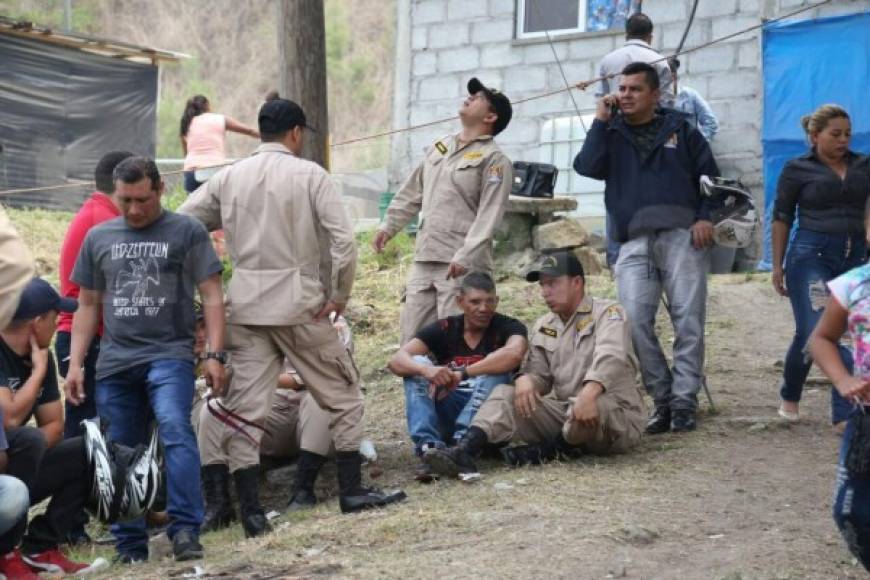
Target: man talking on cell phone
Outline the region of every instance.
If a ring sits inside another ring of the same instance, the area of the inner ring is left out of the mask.
[[[599,100],[594,120],[580,153],[574,159],[574,168],[579,174],[606,182],[605,204],[615,226],[614,238],[621,244],[615,270],[620,303],[625,306],[644,383],[656,405],[647,425],[647,433],[692,431],[696,426],[697,394],[701,386],[704,356],[704,328],[706,308],[706,276],[713,236],[709,202],[700,195],[700,175],[719,176],[719,171],[706,139],[677,111],[659,108],[659,76],[653,66],[637,61],[623,68],[617,95],[606,95]],[[654,323],[662,291],[667,298],[675,333],[672,369],[668,365],[655,332]],[[618,106],[620,113],[613,115],[613,106]]]

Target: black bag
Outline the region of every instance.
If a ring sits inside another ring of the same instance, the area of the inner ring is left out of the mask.
[[[849,446],[844,463],[851,476],[865,478],[870,477],[870,415],[861,414],[850,420],[854,422],[852,433],[849,442]]]
[[[542,163],[515,161],[513,165],[513,182],[511,194],[520,196],[536,198],[553,198],[556,181],[558,174],[558,170],[554,165]]]

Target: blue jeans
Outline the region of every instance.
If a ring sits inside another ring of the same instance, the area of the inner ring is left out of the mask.
[[[811,367],[812,362],[807,350],[808,339],[822,315],[828,295],[826,282],[865,262],[866,244],[863,234],[845,235],[825,234],[799,228],[789,245],[785,263],[785,281],[795,320],[795,333],[786,355],[780,395],[783,401],[800,402],[804,383]],[[833,387],[831,393],[832,422],[836,423],[847,419],[851,408]],[[843,362],[851,372],[853,359],[851,351],[840,345],[840,351]]]
[[[27,487],[23,482],[15,477],[4,475],[0,475],[0,535],[4,534],[20,522],[27,513],[30,503],[29,495]]]
[[[837,472],[837,479],[833,505],[833,516],[836,524],[853,555],[858,558],[865,568],[870,572],[870,478],[864,478],[852,477],[844,465],[844,462],[848,452],[850,440],[854,427],[854,420],[850,418],[845,431],[841,447]],[[854,411],[851,417],[857,417],[860,411]]]
[[[64,402],[65,413],[64,438],[72,438],[81,434],[80,424],[83,419],[91,419],[97,416],[95,392],[96,378],[96,362],[99,356],[100,338],[95,336],[89,347],[84,363],[84,379],[85,399],[80,405],[73,405],[68,401]],[[71,333],[63,331],[59,331],[56,336],[55,345],[55,352],[59,375],[65,377],[68,371],[71,340]]]
[[[197,188],[201,186],[203,182],[197,181],[195,177],[195,171],[183,171],[183,186],[185,191],[189,194],[194,192]]]
[[[194,389],[193,362],[188,360],[163,359],[135,366],[97,381],[97,409],[100,416],[109,420],[109,438],[127,446],[135,446],[146,441],[148,424],[153,417],[157,422],[159,436],[164,449],[167,474],[169,523],[168,534],[171,539],[179,531],[185,529],[198,536],[203,514],[203,502],[200,489],[200,457],[190,418]],[[141,559],[148,558],[148,539],[144,517],[113,525],[112,532],[116,538],[116,548],[119,553]]]
[[[405,377],[404,382],[407,420],[409,432],[414,443],[416,454],[421,455],[426,447],[444,447],[448,441],[458,442],[466,432],[479,408],[496,386],[510,382],[510,375],[506,373],[497,375],[483,375],[471,378],[466,382],[461,384],[442,400],[434,401],[428,394],[429,382],[421,376]],[[425,356],[415,356],[414,360],[419,363],[429,365],[433,363]]]

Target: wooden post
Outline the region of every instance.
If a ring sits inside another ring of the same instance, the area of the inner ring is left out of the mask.
[[[329,170],[329,138],[324,6],[324,0],[278,0],[278,43],[281,71],[280,96],[295,101],[303,108],[309,124],[315,128],[316,132],[306,131],[303,157],[316,162]]]

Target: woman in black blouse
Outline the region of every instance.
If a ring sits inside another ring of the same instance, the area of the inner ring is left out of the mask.
[[[797,420],[802,389],[812,362],[806,352],[806,343],[822,313],[827,296],[826,282],[864,262],[866,251],[863,216],[865,203],[870,192],[870,174],[867,170],[867,158],[850,151],[851,125],[847,111],[836,105],[823,105],[813,113],[802,118],[801,122],[812,147],[808,153],[787,163],[779,178],[773,218],[773,286],[780,295],[789,297],[794,314],[796,331],[785,359],[779,415],[789,420]],[[837,426],[845,423],[851,407],[832,389],[832,422]],[[841,346],[843,361],[851,371],[852,358],[848,350]],[[799,221],[792,240],[787,240],[796,216]]]

